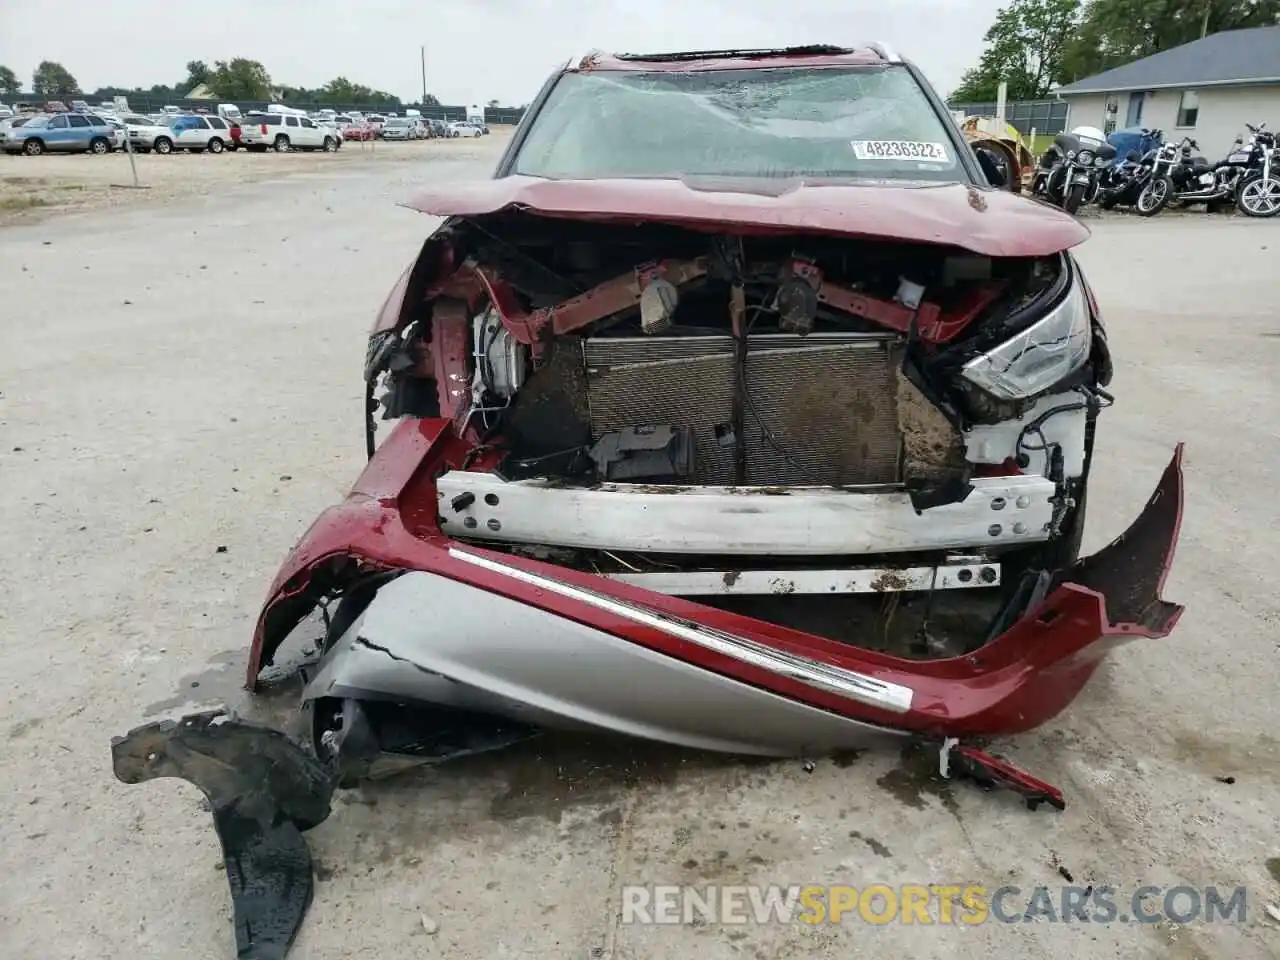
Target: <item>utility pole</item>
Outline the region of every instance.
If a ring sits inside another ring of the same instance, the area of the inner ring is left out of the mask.
[[[1205,8],[1202,22],[1201,39],[1206,38],[1208,28],[1211,9],[1213,0],[1205,0]]]
[[[422,84],[422,105],[425,109],[427,97],[427,88],[425,66],[425,44],[420,47],[420,51]]]

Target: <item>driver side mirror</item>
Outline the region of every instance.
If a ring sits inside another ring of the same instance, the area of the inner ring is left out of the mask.
[[[1009,186],[1010,178],[1006,158],[995,151],[984,147],[976,147],[975,153],[988,183],[994,188],[1005,188]]]

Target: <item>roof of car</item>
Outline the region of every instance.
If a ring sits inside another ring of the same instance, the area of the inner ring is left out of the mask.
[[[607,53],[596,50],[571,60],[566,69],[578,71],[633,71],[639,69],[651,71],[678,71],[752,69],[804,65],[821,67],[882,65],[902,62],[898,55],[883,43],[865,43],[851,46],[813,45],[758,49],[738,49],[652,53]]]

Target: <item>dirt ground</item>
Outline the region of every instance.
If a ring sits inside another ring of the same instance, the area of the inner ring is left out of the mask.
[[[135,154],[132,167],[128,154],[119,151],[105,156],[56,154],[33,157],[0,154],[0,224],[31,223],[59,213],[183,200],[235,185],[277,180],[301,174],[320,174],[374,168],[387,164],[415,163],[477,156],[478,139],[453,138],[406,142],[349,142],[332,155],[321,152],[259,153],[239,150],[218,155],[181,153],[167,155]],[[495,128],[485,142],[485,151],[509,136],[511,128]],[[135,166],[139,188],[133,188]]]
[[[1142,507],[1177,441],[1186,441],[1187,501],[1180,551],[1166,594],[1188,610],[1172,638],[1121,647],[1075,705],[1043,729],[996,747],[1067,794],[1066,812],[1028,812],[1011,797],[930,779],[931,758],[869,753],[836,761],[751,763],[654,747],[552,741],[342,792],[328,821],[308,835],[318,863],[318,890],[292,958],[559,958],[757,960],[807,957],[1248,960],[1278,955],[1280,931],[1265,909],[1280,898],[1280,741],[1275,718],[1280,605],[1266,578],[1280,563],[1277,528],[1280,223],[1209,217],[1101,219],[1081,254],[1107,318],[1117,365],[1114,405],[1101,424],[1086,548],[1114,537]],[[109,738],[147,719],[221,703],[246,708],[240,687],[253,620],[278,563],[319,510],[342,497],[363,463],[360,372],[367,328],[382,299],[433,223],[396,205],[419,183],[488,175],[500,144],[497,137],[360,155],[154,158],[144,170],[237,172],[188,186],[182,204],[148,200],[0,228],[0,485],[5,503],[0,574],[0,925],[5,959],[162,957],[220,960],[233,955],[230,903],[216,838],[195,788],[173,780],[123,786],[110,773]],[[621,926],[617,920],[622,884],[977,884],[1059,888],[1112,884],[1122,900],[1143,885],[1249,887],[1245,923],[901,925]],[[23,177],[127,161],[112,157],[0,162]],[[272,171],[268,182],[247,183],[249,168]]]

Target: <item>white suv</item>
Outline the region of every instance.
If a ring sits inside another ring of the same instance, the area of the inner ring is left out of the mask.
[[[285,152],[292,149],[335,151],[341,145],[341,137],[333,130],[306,117],[266,113],[254,113],[246,116],[241,124],[241,145],[249,150],[260,151],[272,149],[278,152]]]
[[[207,150],[211,153],[218,154],[234,143],[228,125],[221,117],[190,114],[182,114],[169,117],[168,125],[173,139],[173,149],[197,152]]]

